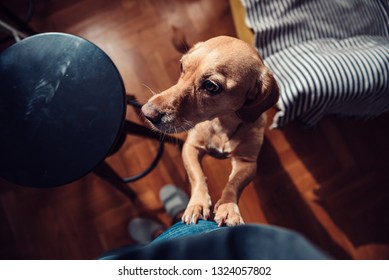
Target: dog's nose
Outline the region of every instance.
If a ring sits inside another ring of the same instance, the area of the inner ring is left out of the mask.
[[[146,103],[141,109],[146,119],[149,120],[152,124],[156,125],[160,123],[162,118],[164,115],[164,113],[162,113],[158,110],[151,104],[150,103]]]
[[[152,116],[146,116],[145,114],[146,119],[148,120],[155,125],[159,124],[161,121],[163,114],[159,113],[155,113],[157,114],[153,114]]]

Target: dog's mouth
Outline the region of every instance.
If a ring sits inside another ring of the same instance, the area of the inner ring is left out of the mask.
[[[175,134],[188,131],[189,130],[193,128],[195,124],[191,122],[185,120],[179,121],[172,117],[173,116],[164,115],[158,120],[154,119],[152,120],[146,116],[146,118],[148,122],[152,127],[154,129],[162,133],[171,134]]]
[[[142,108],[142,111],[144,116],[154,129],[160,132],[168,134],[174,134],[187,131],[194,127],[196,123],[189,121],[182,117],[176,115],[174,112],[162,110],[159,110],[154,106],[150,103],[146,103]]]
[[[189,130],[192,128],[193,128],[193,126],[185,125],[174,125],[169,123],[165,123],[155,124],[149,121],[149,122],[153,128],[160,132],[168,134],[175,134],[188,131]]]

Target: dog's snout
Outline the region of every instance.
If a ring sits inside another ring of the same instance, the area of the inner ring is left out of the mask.
[[[148,120],[155,125],[159,124],[161,121],[163,114],[160,113],[156,113],[150,116],[145,116],[147,120]]]
[[[164,114],[155,108],[152,104],[148,103],[147,103],[141,108],[142,112],[147,120],[149,120],[152,124],[156,125],[160,123],[162,118]]]

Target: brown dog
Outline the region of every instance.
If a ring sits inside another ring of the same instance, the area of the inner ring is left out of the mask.
[[[257,164],[257,159],[263,140],[266,117],[263,113],[277,102],[279,96],[279,92],[277,84],[269,70],[264,66],[262,60],[255,49],[246,43],[238,39],[225,36],[220,36],[197,44],[184,55],[181,60],[181,75],[177,83],[170,88],[152,97],[142,108],[143,114],[154,127],[165,133],[175,133],[189,130],[182,152],[183,160],[191,185],[191,197],[182,219],[186,223],[197,223],[197,219],[208,219],[210,215],[211,200],[208,191],[206,179],[201,166],[202,157],[207,153],[218,158],[230,157],[232,164],[232,172],[219,200],[214,207],[215,219],[219,226],[223,225],[234,226],[244,223],[238,207],[239,196],[244,188],[256,174]]]

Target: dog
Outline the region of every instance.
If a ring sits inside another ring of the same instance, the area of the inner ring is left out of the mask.
[[[205,174],[202,169],[201,161],[204,155],[208,154],[217,158],[231,158],[232,170],[229,176],[228,182],[214,208],[214,219],[218,226],[236,226],[244,223],[237,204],[241,193],[257,173],[257,159],[263,142],[266,119],[265,111],[277,103],[279,96],[279,88],[270,70],[264,66],[262,58],[252,46],[236,38],[225,36],[219,36],[196,44],[183,55],[181,61],[181,73],[177,83],[164,91],[153,96],[142,106],[141,111],[149,123],[157,130],[168,134],[189,131],[182,150],[183,161],[191,186],[191,198],[182,217],[182,223],[196,223],[200,219],[209,219],[211,212],[211,199],[209,193]]]

